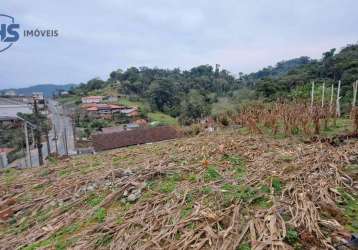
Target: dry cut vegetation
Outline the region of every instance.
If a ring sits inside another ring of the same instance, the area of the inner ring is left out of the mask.
[[[358,229],[357,179],[358,141],[354,139],[347,140],[337,146],[326,143],[301,143],[293,139],[275,140],[261,135],[249,136],[240,135],[237,130],[228,130],[223,132],[172,141],[121,149],[95,155],[63,160],[54,160],[45,167],[27,170],[7,170],[0,173],[0,215],[3,221],[0,225],[0,243],[1,249],[215,249],[331,249]]]

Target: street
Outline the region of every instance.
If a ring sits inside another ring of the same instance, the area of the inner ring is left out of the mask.
[[[49,98],[48,103],[49,117],[52,123],[52,129],[49,134],[51,152],[53,153],[56,152],[56,141],[57,143],[57,150],[59,155],[64,155],[68,153],[69,155],[76,154],[74,139],[73,127],[72,125],[71,118],[65,114],[63,107],[59,105],[57,101],[50,99]],[[57,140],[55,139],[57,135]]]
[[[49,133],[49,138],[51,153],[56,153],[56,152],[60,155],[71,155],[76,154],[73,129],[70,117],[65,115],[64,113],[63,107],[59,105],[57,101],[50,99],[48,101],[48,117],[51,121],[52,125],[52,129]],[[31,166],[34,167],[39,166],[39,161],[38,152],[37,148],[31,148],[30,153],[31,162]],[[30,164],[27,163],[26,157],[16,160],[9,165],[9,167],[30,167]],[[43,160],[48,156],[47,144],[45,140],[42,144],[42,148]]]

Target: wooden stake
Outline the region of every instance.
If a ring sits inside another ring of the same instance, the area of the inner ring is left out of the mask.
[[[356,102],[358,87],[358,80],[356,80],[353,84],[353,97],[352,104],[352,108],[356,106]]]
[[[330,114],[332,112],[333,104],[334,89],[334,85],[332,82],[331,88],[331,92],[330,103],[329,108]]]
[[[322,95],[321,106],[323,109],[324,105],[325,93],[325,82],[323,82],[322,91]]]
[[[340,109],[340,97],[341,99],[340,95],[341,81],[342,80],[339,80],[338,85],[337,93],[336,104],[336,113],[337,117],[340,117],[341,114]]]
[[[312,82],[311,97],[311,109],[313,107],[314,101],[314,95],[315,83],[313,80]]]

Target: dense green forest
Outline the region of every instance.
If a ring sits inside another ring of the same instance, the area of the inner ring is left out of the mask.
[[[271,101],[282,97],[290,99],[301,98],[308,98],[311,81],[315,81],[319,87],[324,81],[327,87],[333,83],[337,85],[338,80],[342,80],[342,100],[347,106],[352,95],[352,83],[358,79],[358,44],[344,46],[340,51],[333,49],[322,54],[322,58],[317,60],[305,56],[277,63],[274,67],[270,66],[257,72],[245,75],[241,73],[236,77],[228,71],[217,66],[203,65],[188,70],[151,68],[145,67],[131,67],[124,71],[120,69],[112,72],[106,81],[97,78],[80,85],[72,90],[72,94],[85,95],[94,90],[100,89],[110,85],[116,87],[119,93],[125,95],[134,100],[148,103],[151,110],[165,113],[178,118],[181,123],[187,124],[205,116],[239,108],[240,103],[250,100],[257,99],[264,101]]]

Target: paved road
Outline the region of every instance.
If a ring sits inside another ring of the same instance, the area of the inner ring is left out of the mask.
[[[73,129],[70,117],[66,116],[64,113],[63,106],[59,105],[57,101],[49,99],[48,104],[48,116],[52,123],[52,129],[49,133],[49,137],[51,153],[56,153],[56,144],[55,135],[57,135],[57,149],[59,155],[65,155],[68,152],[69,156],[70,155],[76,154],[74,139]],[[39,166],[38,150],[35,147],[30,150],[31,154],[31,159],[32,167]],[[22,167],[29,167],[24,158],[16,160],[9,165],[11,167],[17,166]],[[42,151],[44,160],[48,156],[47,143],[43,141]],[[67,152],[66,151],[66,140],[67,142]]]
[[[65,112],[62,106],[58,104],[58,102],[50,99],[48,102],[49,117],[52,122],[52,129],[49,134],[50,140],[50,144],[51,152],[56,152],[56,144],[55,135],[57,135],[57,145],[59,155],[64,155],[67,153],[71,155],[76,153],[74,141],[74,136],[71,118],[65,114]],[[66,140],[67,142],[67,152],[66,151]]]

